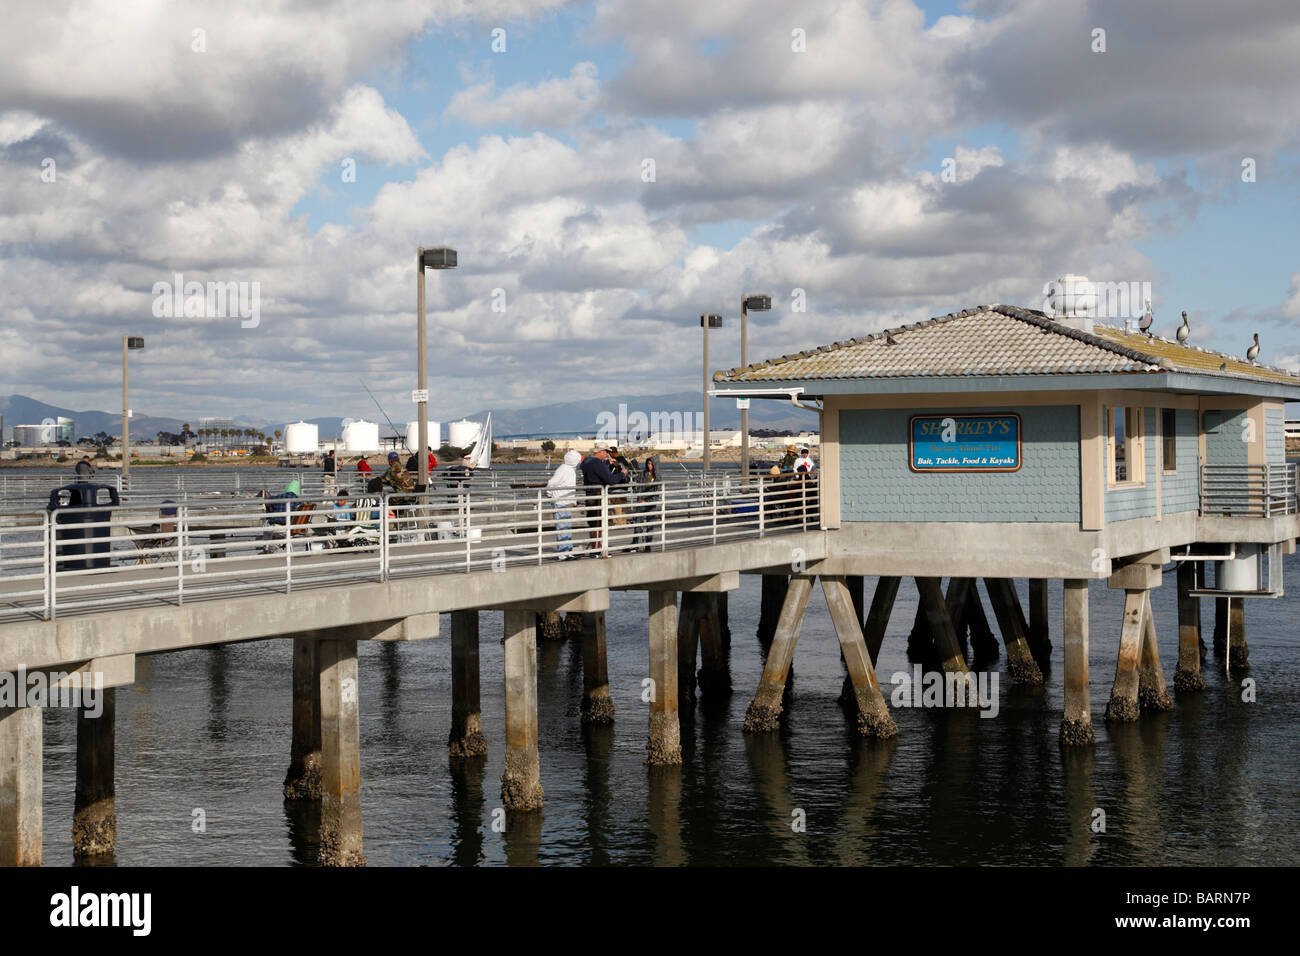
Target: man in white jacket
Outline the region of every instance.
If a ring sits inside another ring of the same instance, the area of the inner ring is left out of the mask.
[[[573,558],[571,541],[572,517],[571,509],[574,503],[577,471],[577,466],[583,457],[575,450],[567,450],[562,462],[548,481],[547,487],[551,502],[555,524],[557,546],[556,550],[560,561]]]

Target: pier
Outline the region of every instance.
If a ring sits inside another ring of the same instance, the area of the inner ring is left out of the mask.
[[[889,740],[899,732],[874,669],[903,577],[914,579],[921,599],[908,643],[912,659],[951,688],[950,707],[974,703],[979,673],[1003,655],[1011,681],[1029,687],[1060,680],[1065,692],[1057,739],[1067,751],[1096,744],[1088,692],[1094,665],[1115,668],[1104,720],[1128,724],[1202,689],[1201,599],[1215,602],[1215,641],[1236,673],[1249,666],[1246,604],[1283,595],[1282,557],[1294,553],[1300,525],[1294,470],[1284,461],[1282,402],[1300,398],[1300,378],[1215,353],[1015,307],[989,306],[715,375],[716,394],[821,403],[822,459],[815,474],[754,477],[706,475],[579,497],[558,511],[542,489],[484,483],[345,505],[310,494],[269,519],[264,502],[242,497],[161,502],[144,496],[82,508],[10,508],[0,519],[0,675],[39,675],[52,690],[87,674],[106,688],[102,709],[78,722],[74,851],[87,857],[111,851],[114,842],[113,695],[133,682],[137,658],[162,651],[280,638],[293,675],[292,734],[283,797],[321,805],[321,863],[364,863],[357,642],[439,639],[441,614],[451,615],[452,719],[445,745],[449,760],[475,760],[490,748],[503,748],[502,803],[509,814],[531,814],[546,803],[547,772],[537,716],[538,630],[574,632],[584,648],[580,719],[593,725],[621,719],[610,699],[604,613],[615,590],[645,592],[646,764],[671,766],[682,760],[679,709],[684,700],[731,691],[727,660],[739,654],[761,654],[765,667],[738,732],[762,736],[781,728],[804,615],[819,591],[833,622],[844,666],[842,698],[863,738]],[[41,858],[42,708],[15,697],[0,712],[0,862],[35,865]],[[505,739],[484,736],[478,690],[482,611],[504,611]],[[727,636],[726,600],[744,574],[763,576],[762,618],[755,643]],[[1097,622],[1088,611],[1088,585],[1095,580],[1125,593],[1122,620]],[[1149,596],[1177,564],[1178,621],[1155,621]],[[1121,635],[1115,661],[1093,661],[1089,634],[1111,626]],[[1048,581],[1061,581],[1063,633],[1049,633]],[[1052,641],[1064,646],[1064,674],[1050,673]],[[565,531],[582,557],[560,552]],[[1013,584],[1028,581],[1026,604]]]

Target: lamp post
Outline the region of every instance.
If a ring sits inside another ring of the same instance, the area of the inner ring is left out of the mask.
[[[418,291],[418,382],[417,387],[421,399],[418,403],[419,437],[419,448],[415,450],[417,456],[419,483],[427,487],[429,478],[428,457],[428,419],[427,356],[425,300],[425,269],[454,269],[457,265],[457,252],[449,247],[436,247],[427,250],[419,246],[417,255]]]
[[[703,331],[703,467],[706,472],[711,468],[709,405],[709,360],[708,351],[709,341],[708,334],[710,329],[721,327],[723,321],[721,315],[707,314],[700,317],[700,324]]]
[[[771,296],[763,294],[742,295],[741,324],[741,368],[748,366],[747,353],[747,316],[749,311],[767,311],[771,309]],[[742,433],[741,460],[742,482],[747,483],[750,477],[749,450],[749,426],[748,401],[741,411],[741,429]]]
[[[130,472],[129,421],[131,416],[128,399],[128,350],[143,349],[144,345],[144,337],[124,335],[122,360],[123,366],[122,405],[123,409],[122,418],[122,473],[123,489],[126,490]]]

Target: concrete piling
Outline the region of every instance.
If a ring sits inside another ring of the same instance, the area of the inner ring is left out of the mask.
[[[543,803],[543,789],[540,782],[538,745],[537,674],[535,616],[534,611],[506,609],[504,627],[506,739],[505,765],[501,783],[501,795],[505,809],[523,812],[539,809]]]
[[[537,627],[538,639],[552,641],[564,640],[568,635],[565,623],[558,612],[553,611],[537,612]]]
[[[972,667],[977,670],[983,670],[999,658],[999,646],[987,619],[976,582],[973,580],[967,593],[964,620],[967,627],[972,655],[971,660]]]
[[[759,621],[756,635],[765,660],[775,635],[788,587],[789,579],[788,575],[770,574],[762,574],[762,578]]]
[[[43,820],[42,815],[42,777],[43,713],[41,707],[0,707],[0,866],[39,866],[42,861]]]
[[[700,693],[708,697],[725,696],[731,694],[731,680],[724,636],[726,624],[722,609],[727,605],[728,592],[705,592],[703,596],[703,611],[699,617],[698,637],[701,657],[701,668],[697,676]]]
[[[584,687],[580,711],[582,724],[593,725],[611,724],[614,720],[615,708],[610,695],[607,658],[606,633],[606,612],[583,613],[582,648]]]
[[[747,710],[744,721],[744,730],[748,733],[768,732],[778,728],[782,705],[781,701],[808,603],[814,578],[808,575],[794,575],[790,579],[760,683],[754,698]]]
[[[1196,588],[1196,564],[1191,561],[1179,562],[1177,573],[1177,598],[1179,641],[1179,648],[1174,677],[1174,688],[1177,693],[1195,692],[1204,689],[1205,682],[1201,667],[1201,648],[1203,644],[1201,633],[1200,599],[1189,593]]]
[[[859,734],[886,739],[897,734],[897,728],[882,695],[861,630],[859,612],[852,599],[852,592],[843,578],[822,576],[821,582],[828,609],[838,637],[842,654],[851,679],[858,708],[857,721]]]
[[[646,763],[652,765],[676,765],[682,762],[678,708],[678,619],[676,591],[650,590],[648,594],[649,616],[649,676],[652,681]]]
[[[566,638],[580,638],[584,631],[584,622],[585,614],[582,612],[569,612],[564,615],[563,624]]]
[[[360,795],[361,782],[357,653],[357,639],[329,639],[319,641],[321,754],[321,785],[322,789],[320,863],[327,866],[357,866],[365,864]]]
[[[479,612],[475,610],[458,610],[451,613],[452,632],[451,638],[452,716],[448,740],[449,756],[459,758],[477,757],[487,754],[487,743],[482,731],[480,696],[479,632]]]
[[[695,701],[697,647],[704,609],[704,595],[700,593],[682,592],[677,616],[676,637],[677,669],[677,694],[680,708],[690,708]]]
[[[1085,579],[1064,580],[1064,640],[1065,690],[1064,713],[1059,736],[1060,744],[1067,746],[1091,745],[1095,742],[1095,733],[1091,724],[1089,690],[1089,582]]]
[[[1148,604],[1146,609],[1142,648],[1139,669],[1139,705],[1141,710],[1170,710],[1173,706],[1172,699],[1167,690],[1159,656],[1153,611],[1148,593]]]
[[[934,636],[934,647],[938,654],[939,666],[945,674],[953,673],[966,675],[971,673],[967,665],[942,586],[942,580],[937,577],[916,577],[916,582],[920,598],[920,606],[924,611],[929,628]],[[975,681],[971,679],[966,682],[966,701],[957,703],[973,705],[978,703]]]
[[[320,687],[319,640],[313,637],[293,639],[292,716],[292,731],[290,764],[283,786],[285,801],[318,801],[322,799],[321,778],[322,743],[320,717]]]
[[[1148,612],[1148,594],[1146,590],[1126,589],[1125,607],[1115,676],[1110,699],[1105,712],[1105,721],[1132,722],[1138,719],[1139,666],[1145,635],[1146,616]]]
[[[901,576],[882,576],[878,580],[866,618],[864,628],[864,639],[872,667],[876,666],[880,649],[884,639],[901,581]]]
[[[1248,649],[1245,626],[1245,603],[1243,598],[1229,598],[1228,625],[1226,636],[1228,643],[1228,663],[1231,670],[1249,670]]]
[[[1028,582],[1030,608],[1027,635],[1030,650],[1041,672],[1045,673],[1050,669],[1051,653],[1050,628],[1048,606],[1048,580],[1030,578]]]
[[[116,687],[102,690],[102,708],[97,716],[90,716],[85,708],[80,708],[77,717],[77,747],[75,793],[72,839],[74,857],[79,859],[112,854],[115,848],[116,830],[115,797],[115,715]]]
[[[986,578],[985,583],[1002,635],[1007,657],[1007,666],[1014,683],[1019,685],[1040,686],[1044,683],[1043,674],[1030,646],[1027,635],[1022,628],[1023,617],[1012,579],[1003,578]]]

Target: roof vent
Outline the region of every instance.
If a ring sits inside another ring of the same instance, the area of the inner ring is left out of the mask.
[[[1086,276],[1068,274],[1046,284],[1045,291],[1046,312],[1057,322],[1084,332],[1092,333],[1097,301],[1095,287]]]

